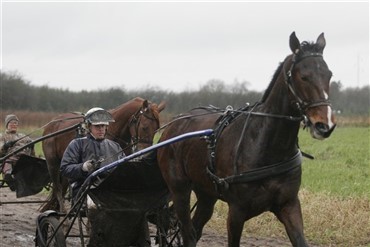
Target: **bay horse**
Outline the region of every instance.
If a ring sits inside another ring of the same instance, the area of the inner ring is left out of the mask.
[[[165,108],[165,102],[162,102],[158,105],[142,98],[137,97],[109,111],[112,115],[115,121],[109,125],[106,137],[119,143],[126,155],[128,155],[140,149],[148,147],[152,144],[152,140],[156,130],[160,127],[159,113]],[[83,132],[81,125],[83,122],[83,115],[76,116],[76,114],[71,113],[67,113],[56,117],[44,130],[43,135],[50,134],[68,128],[72,126],[72,129],[62,134],[46,139],[42,142],[42,148],[45,156],[52,185],[52,192],[47,203],[42,206],[41,211],[50,209],[59,210],[65,213],[64,196],[68,187],[68,181],[64,178],[60,176],[60,163],[66,148],[72,139],[81,134],[76,132]],[[73,129],[73,125],[79,126]]]
[[[184,246],[195,246],[202,234],[203,227],[212,216],[215,203],[219,198],[228,204],[227,228],[228,236],[228,246],[239,246],[244,223],[248,220],[266,211],[271,211],[283,224],[293,246],[307,246],[303,230],[303,221],[298,193],[301,182],[301,153],[298,146],[298,133],[302,121],[309,130],[313,138],[321,139],[328,138],[336,126],[335,120],[328,97],[329,93],[329,85],[332,74],[323,58],[323,52],[326,42],[323,33],[319,35],[316,42],[300,42],[294,32],[290,36],[290,47],[292,54],[287,56],[274,73],[273,77],[261,100],[254,105],[235,110],[231,109],[221,110],[213,107],[195,108],[175,119],[165,126],[160,142],[187,132],[211,128],[215,131],[214,137],[207,139],[191,139],[166,146],[158,150],[158,160],[161,172],[170,190],[175,210],[180,223]],[[192,190],[198,199],[196,209],[192,218],[189,204]]]

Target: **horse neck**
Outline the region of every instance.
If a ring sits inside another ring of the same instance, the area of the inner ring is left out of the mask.
[[[294,121],[272,117],[263,117],[264,124],[260,125],[270,134],[266,135],[269,139],[269,145],[271,149],[296,149],[297,137],[300,125],[300,121]],[[265,113],[273,114],[283,116],[288,116],[299,117],[300,113],[296,107],[292,103],[291,97],[287,85],[286,85],[284,76],[281,71],[278,77],[277,75],[275,82],[274,80],[273,85],[269,94],[261,105],[257,111],[261,111]]]

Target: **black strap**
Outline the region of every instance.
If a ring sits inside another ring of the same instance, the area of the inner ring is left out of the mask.
[[[301,159],[302,155],[299,150],[292,158],[286,161],[281,162],[267,166],[251,170],[237,175],[233,175],[225,178],[220,178],[214,174],[207,168],[207,172],[217,185],[221,185],[230,184],[245,183],[255,181],[262,179],[273,177],[280,174],[287,172],[296,168],[300,167],[301,163]]]
[[[281,162],[271,165],[263,167],[242,173],[242,174],[231,176],[225,178],[225,181],[231,184],[232,183],[244,183],[258,180],[266,178],[275,176],[289,171],[301,165],[301,158],[302,156],[300,151],[289,160]]]

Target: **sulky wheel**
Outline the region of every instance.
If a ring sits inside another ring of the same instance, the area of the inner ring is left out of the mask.
[[[180,231],[180,225],[174,210],[173,205],[171,205],[168,207],[169,215],[169,227],[166,234],[167,244],[168,246],[173,247],[177,247],[184,246],[183,244],[183,240]]]
[[[59,223],[58,219],[52,216],[46,216],[48,217],[44,217],[40,220],[39,225],[37,237],[37,241],[38,245],[36,246],[44,247],[48,246],[49,247],[66,247],[66,241],[61,227],[60,226],[56,233],[56,229],[59,227]]]
[[[179,222],[174,211],[173,205],[167,205],[160,209],[155,211],[148,215],[148,219],[150,223],[156,225],[157,229],[156,234],[152,236],[155,241],[155,245],[159,247],[180,247],[184,246],[182,238],[179,227]]]

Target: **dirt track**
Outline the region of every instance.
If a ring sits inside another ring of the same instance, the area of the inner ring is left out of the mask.
[[[0,247],[27,247],[34,246],[34,240],[36,225],[36,219],[39,214],[38,209],[41,204],[2,204],[0,207],[1,216],[0,231]],[[201,247],[222,247],[227,245],[227,237],[219,234],[208,227],[205,229],[202,237],[198,244]],[[241,246],[263,246],[267,247],[278,246],[291,246],[291,244],[285,240],[251,237],[242,239]],[[2,203],[12,201],[18,201],[45,200],[45,196],[40,195],[17,199],[15,197],[15,193],[10,191],[8,188],[0,188],[0,202]],[[79,246],[79,244],[68,244],[71,246]]]

